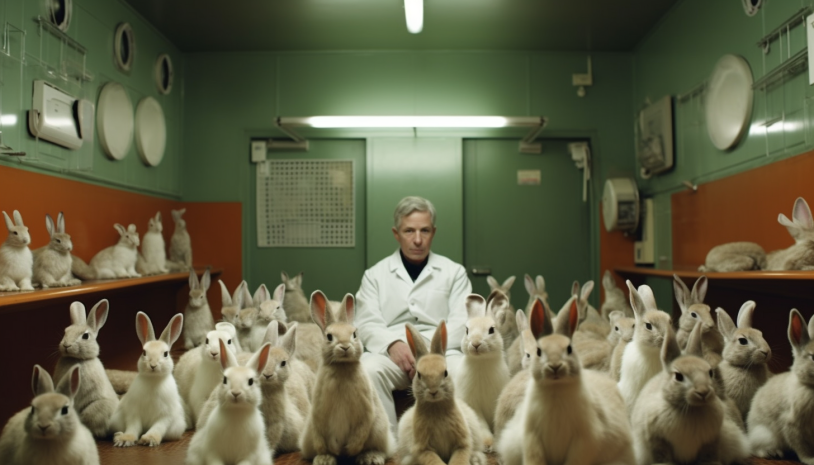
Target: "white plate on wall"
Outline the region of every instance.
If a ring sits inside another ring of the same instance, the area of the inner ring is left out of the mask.
[[[139,103],[136,110],[135,127],[137,152],[144,163],[149,166],[157,166],[162,160],[164,155],[166,143],[166,125],[163,111],[159,103],[152,97],[145,97]]]
[[[750,123],[753,103],[753,79],[750,67],[744,58],[735,55],[727,54],[718,60],[708,84],[706,104],[706,122],[709,135],[712,142],[719,150],[727,150],[737,145],[748,129]]]
[[[102,88],[97,105],[97,127],[99,140],[106,155],[113,160],[121,160],[126,157],[131,149],[134,131],[133,105],[127,92],[123,86],[116,82],[109,82]]]

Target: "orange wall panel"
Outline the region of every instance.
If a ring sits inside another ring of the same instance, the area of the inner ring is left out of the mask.
[[[605,301],[604,290],[601,284],[602,277],[606,269],[613,272],[614,268],[634,266],[634,247],[635,237],[631,235],[626,236],[623,232],[619,231],[607,232],[604,226],[602,215],[602,209],[600,204],[599,213],[600,261],[600,275],[597,285],[602,290],[601,299],[601,303]],[[627,294],[626,287],[624,280],[615,273],[613,273],[617,286]]]

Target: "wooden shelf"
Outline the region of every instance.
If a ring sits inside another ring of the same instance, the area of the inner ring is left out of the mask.
[[[720,272],[708,272],[706,273],[688,269],[665,270],[642,267],[618,267],[614,269],[620,276],[647,276],[660,277],[672,279],[674,274],[685,279],[696,279],[705,274],[710,281],[719,280],[800,280],[805,281],[810,280],[814,280],[814,271],[754,271],[732,272],[718,273]]]

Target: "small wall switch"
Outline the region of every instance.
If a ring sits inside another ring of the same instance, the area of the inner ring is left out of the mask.
[[[259,163],[265,161],[267,157],[267,140],[252,140],[251,143],[251,161],[255,163]]]
[[[592,75],[588,74],[572,74],[572,85],[577,86],[592,86]]]

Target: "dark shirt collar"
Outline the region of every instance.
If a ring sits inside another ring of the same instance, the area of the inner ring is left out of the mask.
[[[427,264],[429,259],[429,255],[419,264],[414,264],[408,261],[403,254],[403,253],[400,249],[399,253],[402,262],[405,268],[414,283],[418,277]]]

